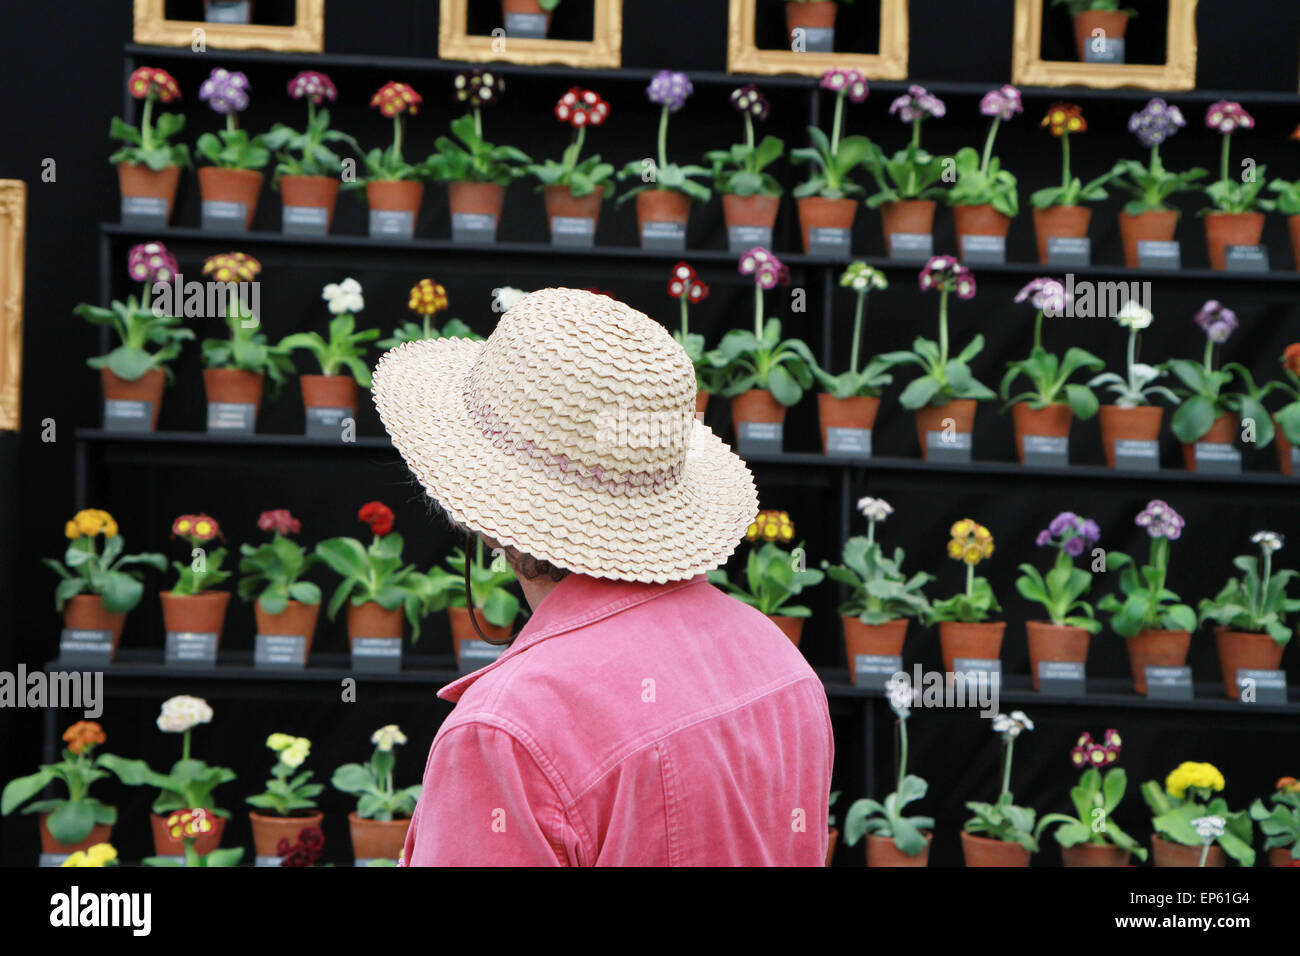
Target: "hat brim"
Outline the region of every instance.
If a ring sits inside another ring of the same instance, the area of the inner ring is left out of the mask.
[[[383,354],[373,374],[373,399],[393,443],[420,484],[459,523],[561,568],[599,578],[659,583],[686,579],[720,566],[733,552],[757,514],[757,495],[752,475],[743,460],[701,423],[693,420],[688,452],[679,480],[660,491],[647,494],[618,495],[565,482],[495,446],[472,418],[463,399],[464,383],[484,343],[459,337],[408,342]]]

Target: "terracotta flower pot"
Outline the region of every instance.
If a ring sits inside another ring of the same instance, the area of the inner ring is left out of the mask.
[[[301,390],[305,407],[349,408],[356,409],[358,402],[358,385],[352,375],[319,375],[300,375]]]
[[[510,13],[541,15],[545,18],[546,27],[548,33],[551,20],[551,11],[543,10],[537,0],[502,0],[503,14]]]
[[[411,214],[412,236],[418,227],[420,211],[425,190],[424,183],[404,180],[390,180],[386,181],[371,181],[366,184],[366,198],[370,210],[384,212],[402,212]],[[394,230],[393,234],[405,238],[405,233]]]
[[[263,609],[260,598],[253,603],[257,630],[258,635],[305,636],[304,649],[304,659],[310,654],[321,605],[319,604],[306,604],[290,599],[284,611],[276,614],[270,614]]]
[[[1291,240],[1296,271],[1300,271],[1300,215],[1290,215],[1288,218],[1288,228]]]
[[[873,834],[865,835],[865,851],[867,866],[872,867],[927,867],[933,835],[928,831],[922,831],[925,838],[925,848],[915,856],[910,856],[899,850],[892,837],[884,837]]]
[[[644,230],[647,224],[653,222],[664,222],[681,223],[684,234],[689,217],[691,206],[691,199],[685,193],[668,189],[646,189],[636,195],[636,207],[638,222],[638,233],[644,245]]]
[[[1236,413],[1226,413],[1214,421],[1207,433],[1194,443],[1182,443],[1182,449],[1185,467],[1189,471],[1196,471],[1195,448],[1197,443],[1232,444],[1239,432],[1240,416]]]
[[[1132,215],[1122,211],[1118,215],[1126,266],[1134,269],[1139,266],[1138,241],[1160,241],[1164,242],[1173,241],[1180,213],[1176,210],[1149,210],[1138,215]]]
[[[115,652],[119,644],[126,614],[108,612],[104,609],[102,596],[87,594],[79,594],[70,598],[64,606],[63,613],[64,628],[75,630],[111,631],[112,636],[112,645]]]
[[[1232,699],[1238,699],[1237,672],[1242,669],[1257,670],[1275,670],[1280,667],[1285,645],[1277,643],[1269,634],[1232,631],[1224,627],[1215,627],[1215,641],[1227,696]]]
[[[1277,452],[1280,472],[1284,475],[1289,476],[1293,474],[1293,465],[1292,450],[1294,446],[1283,433],[1280,421],[1275,416],[1274,420],[1275,428],[1275,444]]]
[[[1265,215],[1261,212],[1248,212],[1239,214],[1219,213],[1211,213],[1205,216],[1205,225],[1208,255],[1212,269],[1226,270],[1226,247],[1230,245],[1256,245],[1260,242],[1265,222]]]
[[[120,193],[122,197],[140,197],[166,200],[166,222],[169,223],[175,206],[175,197],[179,181],[180,167],[170,166],[158,171],[152,170],[148,166],[124,161],[117,164]]]
[[[62,844],[58,843],[48,828],[48,820],[50,813],[39,814],[39,829],[41,844],[41,853],[46,854],[69,854],[86,850],[90,847],[98,844],[111,842],[112,824],[97,824],[93,826],[88,836],[81,841],[74,844]]]
[[[814,2],[794,2],[787,0],[785,5],[787,29],[787,35],[792,37],[795,29],[825,29],[834,27],[837,13],[837,4],[832,0],[814,0]]]
[[[965,257],[962,243],[965,236],[996,236],[1005,238],[1008,233],[1011,219],[999,212],[990,204],[954,205],[952,209],[959,257]]]
[[[707,408],[709,400],[709,393],[698,389],[696,397],[695,404],[696,417],[702,421]]]
[[[384,821],[360,818],[355,811],[348,815],[354,859],[383,859],[396,860],[401,857],[410,823],[409,818]]]
[[[170,633],[216,633],[219,644],[231,592],[214,590],[192,595],[177,595],[170,591],[161,592],[160,597],[162,606],[165,630]]]
[[[1111,844],[1082,843],[1074,846],[1061,848],[1062,865],[1066,867],[1123,867],[1128,865],[1131,857],[1130,851]]]
[[[995,660],[999,658],[1006,622],[961,622],[949,621],[939,623],[940,642],[945,671],[952,674],[955,670],[954,663],[957,659],[974,659]]]
[[[883,203],[880,208],[887,254],[892,256],[892,237],[893,233],[916,234],[932,234],[936,202],[932,200],[904,200]]]
[[[1091,636],[1088,631],[1081,627],[1065,625],[1058,625],[1042,621],[1025,621],[1032,679],[1035,690],[1039,689],[1038,665],[1040,661],[1086,662]]]
[[[966,867],[1029,867],[1031,855],[1029,850],[1017,843],[975,835],[962,831],[961,842]]]
[[[472,624],[467,607],[448,607],[447,609],[456,660],[459,664],[462,644],[467,641],[476,641],[480,639]],[[512,631],[512,625],[504,626],[493,625],[484,618],[481,611],[476,611],[479,625],[485,635],[493,641],[504,641],[510,638]]]
[[[105,400],[151,402],[151,414],[150,431],[156,429],[165,383],[165,373],[160,369],[152,369],[144,374],[140,379],[129,381],[118,377],[105,366],[100,370],[102,386]]]
[[[544,202],[548,221],[554,234],[553,219],[561,218],[591,219],[593,223],[593,234],[598,225],[602,202],[605,191],[604,187],[598,187],[590,194],[580,197],[574,197],[569,186],[549,186],[544,189]]]
[[[827,452],[828,428],[873,429],[881,399],[879,397],[865,396],[857,396],[845,399],[838,399],[827,393],[819,393],[818,400],[820,430],[823,452]]]
[[[450,213],[453,218],[458,214],[491,216],[495,223],[499,224],[507,188],[496,183],[484,182],[448,182],[447,189]]]
[[[1086,206],[1053,206],[1046,209],[1034,208],[1033,213],[1038,255],[1041,264],[1047,264],[1048,260],[1047,251],[1048,239],[1053,237],[1068,238],[1082,238],[1087,237],[1092,214],[1091,208]]]
[[[326,233],[330,231],[341,182],[337,177],[284,175],[280,177],[279,182],[283,207],[300,207],[326,210]]]
[[[899,618],[880,625],[867,625],[855,616],[842,616],[847,664],[851,682],[856,683],[854,662],[857,655],[880,656],[901,656],[909,621],[905,618]]]
[[[1024,463],[1024,440],[1028,436],[1068,437],[1073,418],[1073,411],[1069,404],[1062,403],[1049,405],[1039,409],[1032,409],[1029,402],[1018,402],[1013,407],[1013,422],[1016,439],[1016,448],[1020,463]]]
[[[744,422],[783,423],[786,415],[786,407],[782,405],[765,389],[751,389],[730,398],[734,433],[739,434],[739,423]]]
[[[230,169],[212,166],[205,166],[198,169],[201,199],[205,201],[241,203],[245,206],[245,228],[250,227],[254,218],[264,177],[258,170]]]
[[[1145,695],[1147,691],[1145,668],[1149,666],[1158,667],[1180,667],[1185,665],[1190,644],[1190,632],[1183,630],[1165,630],[1152,629],[1140,631],[1137,635],[1126,639],[1131,671],[1137,693]]]
[[[1274,847],[1268,851],[1268,865],[1271,867],[1289,867],[1300,866],[1300,860],[1295,859],[1292,855],[1290,847]]]
[[[838,840],[839,833],[838,829],[834,827],[830,827],[828,831],[828,845],[825,866],[831,867],[834,853]]]
[[[1087,47],[1092,38],[1093,31],[1100,28],[1107,39],[1118,39],[1124,37],[1129,17],[1128,13],[1121,11],[1109,11],[1095,10],[1082,12],[1074,16],[1074,28],[1077,52],[1080,61],[1084,61]]]
[[[945,419],[951,418],[954,423],[954,432],[959,434],[972,433],[977,404],[974,399],[955,399],[943,405],[933,406],[925,406],[915,411],[917,436],[923,459],[928,459],[927,433],[932,431],[943,432]]]
[[[1152,859],[1155,867],[1199,867],[1203,850],[1201,846],[1188,846],[1171,841],[1152,833]],[[1227,853],[1217,844],[1210,847],[1205,863],[1205,867],[1227,867]]]
[[[367,601],[359,605],[347,603],[347,629],[350,640],[360,637],[377,638],[402,637],[404,632],[404,609],[400,606],[390,611],[373,601]]]
[[[172,841],[167,825],[167,816],[150,813],[150,817],[155,856],[184,856],[184,844],[182,840]],[[213,826],[212,830],[194,839],[194,850],[201,855],[205,855],[219,848],[226,823],[226,818],[213,815],[209,812]]]
[[[729,230],[734,226],[751,226],[764,227],[770,230],[774,229],[780,203],[780,197],[759,195],[744,197],[728,194],[723,194],[722,199],[725,226]]]
[[[1113,469],[1116,465],[1115,442],[1122,440],[1159,441],[1163,409],[1156,406],[1140,406],[1129,408],[1112,405],[1102,405],[1099,411],[1099,419],[1104,452],[1107,465]]]
[[[808,254],[810,247],[810,233],[813,228],[834,228],[851,230],[860,204],[854,199],[831,199],[815,196],[797,199],[797,207],[804,252]]]
[[[277,846],[281,839],[287,839],[291,844],[296,843],[299,832],[304,828],[311,827],[319,829],[323,820],[323,813],[318,812],[309,815],[284,817],[272,814],[266,814],[250,811],[249,816],[252,828],[255,855],[259,857],[278,857]]]
[[[805,618],[793,617],[782,615],[768,615],[769,619],[798,647],[800,643]]]
[[[203,375],[206,399],[208,403],[252,404],[254,421],[256,421],[262,398],[265,377],[263,373],[255,373],[236,369],[215,368],[204,370]]]

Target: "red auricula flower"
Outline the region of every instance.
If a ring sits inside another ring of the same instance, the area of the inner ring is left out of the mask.
[[[369,525],[373,534],[378,537],[388,534],[393,529],[394,517],[392,510],[379,501],[373,501],[365,504],[358,510],[358,519]]]

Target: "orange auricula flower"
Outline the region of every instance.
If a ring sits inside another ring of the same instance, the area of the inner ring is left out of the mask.
[[[1081,133],[1087,131],[1087,125],[1082,113],[1081,107],[1075,104],[1061,103],[1055,103],[1049,108],[1040,125],[1048,128],[1053,136],[1059,137],[1073,133]]]

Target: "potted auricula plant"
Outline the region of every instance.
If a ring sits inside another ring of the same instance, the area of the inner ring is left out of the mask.
[[[358,389],[371,387],[370,369],[364,358],[364,343],[379,338],[379,329],[356,330],[355,314],[365,308],[365,302],[361,286],[355,279],[347,278],[341,282],[326,284],[321,293],[332,316],[326,339],[316,332],[289,334],[276,347],[281,350],[307,349],[320,365],[321,373],[300,376],[303,401],[306,412],[306,433],[337,434],[346,421],[355,421],[358,402]]]
[[[1027,448],[1032,450],[1036,444],[1050,455],[1058,450],[1060,440],[1064,438],[1065,456],[1068,461],[1068,439],[1074,418],[1085,420],[1097,415],[1099,401],[1087,385],[1069,381],[1080,369],[1099,373],[1105,362],[1083,349],[1072,345],[1061,359],[1042,346],[1042,331],[1044,316],[1064,316],[1069,295],[1062,283],[1055,279],[1040,276],[1027,284],[1015,297],[1015,303],[1030,302],[1036,311],[1032,350],[1026,359],[1010,363],[1000,386],[1000,394],[1005,403],[1002,409],[1012,408],[1017,453],[1021,463],[1025,465]],[[1032,389],[1011,396],[1012,386],[1021,375],[1029,380]]]
[[[1262,801],[1256,798],[1249,811],[1252,819],[1259,824],[1261,833],[1266,837],[1265,845],[1270,866],[1300,866],[1300,781],[1290,776],[1279,778],[1275,784],[1275,792],[1270,796],[1271,810]]]
[[[832,52],[834,31],[838,3],[851,3],[853,0],[785,0],[785,14],[788,38],[792,49],[802,52]],[[819,42],[808,42],[815,37]]]
[[[446,183],[453,241],[495,241],[507,187],[516,179],[523,176],[532,159],[514,146],[490,144],[483,136],[482,110],[500,101],[505,89],[505,78],[491,70],[476,69],[456,74],[452,80],[456,102],[466,105],[468,112],[451,122],[450,130],[455,139],[441,135],[435,142],[436,152],[426,160],[426,166],[434,181]],[[491,224],[484,226],[484,216]]]
[[[1029,620],[1025,622],[1032,679],[1035,689],[1039,689],[1039,663],[1047,661],[1086,662],[1091,637],[1100,631],[1101,623],[1095,619],[1093,608],[1086,598],[1092,583],[1092,573],[1075,565],[1075,560],[1097,544],[1101,531],[1095,521],[1068,511],[1059,513],[1036,537],[1036,546],[1055,549],[1056,556],[1051,569],[1044,576],[1030,563],[1020,564],[1021,575],[1016,582],[1017,590],[1026,600],[1044,605],[1048,620]]]
[[[324,104],[337,100],[337,88],[325,73],[309,70],[298,73],[287,84],[288,95],[294,100],[307,101],[307,120],[305,129],[300,132],[284,124],[276,124],[263,138],[264,145],[276,154],[273,186],[281,191],[283,203],[282,230],[287,233],[329,234],[335,210],[343,165],[341,159],[327,143],[344,143],[361,152],[356,142],[349,134],[330,128],[330,114]]]
[[[262,170],[272,157],[261,136],[251,137],[238,126],[238,114],[246,110],[250,102],[250,85],[245,73],[215,67],[200,88],[199,96],[217,115],[225,117],[225,128],[216,133],[203,133],[195,144],[195,154],[212,164],[199,168],[198,173],[202,203],[202,220],[205,228],[238,231],[249,229],[255,214],[263,180]]]
[[[106,734],[97,722],[81,720],[68,727],[62,735],[65,746],[59,762],[43,765],[33,774],[11,780],[0,793],[0,815],[6,816],[25,803],[24,814],[38,813],[42,855],[66,856],[109,841],[117,816],[116,808],[105,804],[90,795],[89,790],[94,782],[110,775],[102,765],[103,755],[94,754],[95,748],[106,742]],[[57,780],[67,789],[67,797],[32,800]]]
[[[1044,826],[1041,822],[1035,827],[1035,811],[1031,808],[1016,806],[1010,789],[1012,762],[1015,741],[1022,732],[1034,730],[1034,722],[1022,711],[1013,711],[1010,715],[1000,714],[993,718],[992,729],[1000,736],[1002,752],[1000,792],[995,803],[971,801],[965,805],[974,815],[963,826],[961,840],[965,864],[969,867],[1028,867],[1032,854],[1038,851],[1038,836]]]
[[[1150,326],[1154,318],[1152,311],[1136,301],[1127,301],[1115,315],[1115,322],[1129,330],[1124,375],[1105,371],[1088,381],[1089,388],[1105,387],[1115,395],[1114,403],[1100,406],[1100,426],[1104,453],[1108,467],[1117,467],[1117,452],[1130,448],[1144,448],[1153,468],[1159,468],[1158,442],[1164,410],[1151,402],[1157,395],[1176,404],[1179,398],[1169,389],[1154,383],[1165,374],[1165,367],[1138,363],[1140,332]]]
[[[420,783],[397,790],[394,783],[395,747],[407,743],[407,738],[396,724],[389,724],[372,733],[371,742],[375,748],[370,760],[364,764],[352,763],[343,765],[335,770],[331,782],[335,788],[358,798],[357,809],[349,814],[350,833],[356,865],[369,865],[371,861],[395,861],[401,856],[410,822],[422,788]]]
[[[1287,217],[1295,267],[1300,272],[1300,180],[1289,181],[1281,179],[1274,179],[1268,185],[1269,190],[1278,194],[1275,204],[1275,209]],[[1293,141],[1300,140],[1300,125],[1288,137]]]
[[[1179,174],[1166,170],[1160,156],[1160,146],[1186,124],[1180,109],[1160,98],[1152,98],[1143,109],[1130,116],[1129,129],[1150,152],[1149,161],[1123,160],[1117,163],[1115,185],[1129,192],[1133,197],[1118,215],[1126,265],[1131,268],[1141,266],[1138,244],[1144,241],[1168,242],[1173,240],[1180,212],[1165,202],[1173,193],[1196,190],[1194,183],[1208,173],[1198,167]]]
[[[539,188],[543,194],[553,244],[589,246],[593,244],[602,200],[613,195],[614,167],[596,154],[580,160],[587,129],[604,123],[610,112],[609,104],[595,92],[575,86],[565,93],[557,103],[553,111],[557,120],[570,126],[574,133],[559,162],[550,159],[528,165],[527,171],[539,180]]]
[[[1114,168],[1085,184],[1071,173],[1071,136],[1086,133],[1087,123],[1078,104],[1053,103],[1040,124],[1062,143],[1062,185],[1037,190],[1031,196],[1039,262],[1050,265],[1048,252],[1051,238],[1086,238],[1093,211],[1082,203],[1103,201],[1108,197],[1104,185],[1117,174]]]
[[[124,144],[108,158],[117,169],[121,199],[121,218],[124,223],[166,227],[170,222],[181,169],[192,165],[187,145],[168,142],[184,128],[185,118],[176,112],[153,115],[155,103],[169,104],[180,99],[181,93],[176,80],[164,69],[141,67],[132,72],[127,82],[128,94],[143,103],[140,127],[133,126],[116,117],[112,119],[109,136]]]
[[[249,306],[246,296],[240,294],[244,283],[254,283],[261,270],[260,262],[245,253],[233,252],[210,256],[204,263],[203,274],[225,285],[228,294],[219,305],[230,334],[226,339],[205,339],[201,345],[204,366],[203,379],[208,406],[207,425],[209,431],[255,429],[266,379],[270,379],[272,396],[276,395],[294,370],[292,361],[281,347],[269,345],[260,325],[260,319]],[[236,406],[231,416],[229,406]]]
[[[1130,857],[1135,854],[1141,862],[1146,860],[1148,851],[1114,822],[1114,812],[1123,798],[1127,787],[1126,771],[1115,766],[1122,749],[1122,741],[1117,730],[1107,729],[1101,743],[1096,743],[1086,731],[1081,735],[1070,753],[1072,766],[1083,770],[1079,783],[1069,791],[1077,816],[1060,813],[1048,813],[1038,822],[1039,831],[1056,825],[1053,835],[1061,849],[1063,865],[1067,867],[1128,867]]]
[[[786,603],[807,589],[821,583],[825,576],[823,571],[806,569],[803,565],[803,550],[801,545],[788,552],[778,542],[790,543],[795,537],[795,528],[786,511],[765,510],[759,512],[746,533],[746,541],[762,543],[761,547],[750,547],[746,563],[744,586],[733,584],[723,569],[708,571],[708,582],[725,589],[735,598],[759,610],[777,625],[797,647],[800,642],[804,622],[811,614],[811,610],[805,606]]]
[[[922,867],[927,866],[935,819],[924,816],[904,816],[908,804],[925,798],[929,786],[924,779],[907,773],[908,751],[907,722],[919,694],[904,674],[893,676],[886,686],[887,699],[895,715],[898,735],[898,770],[894,790],[881,803],[867,797],[856,801],[849,808],[845,821],[845,840],[851,847],[866,835],[866,857],[868,866],[901,866]]]
[[[942,178],[948,157],[931,154],[921,147],[922,124],[926,118],[946,116],[946,104],[920,85],[913,85],[891,103],[889,112],[911,126],[911,138],[906,148],[887,158],[879,145],[872,143],[865,164],[877,183],[878,191],[865,201],[870,209],[880,208],[887,254],[894,256],[893,244],[895,234],[932,235],[936,203],[934,197],[943,195],[943,188],[937,185]]]
[[[733,426],[738,439],[747,438],[751,423],[777,426],[776,432],[780,437],[787,408],[796,404],[813,382],[813,371],[817,364],[806,344],[798,339],[781,339],[782,325],[777,318],[763,319],[763,292],[788,283],[789,269],[768,250],[757,246],[740,256],[739,272],[754,279],[754,325],[752,330],[734,329],[725,334],[717,347],[709,355],[710,364],[721,372],[720,393],[731,400]]]
[[[325,789],[323,784],[312,782],[313,772],[301,768],[310,752],[310,739],[282,733],[271,733],[265,744],[276,756],[264,792],[246,798],[246,802],[257,809],[249,812],[258,865],[280,865],[277,849],[280,841],[295,838],[303,827],[320,828],[324,814],[318,810],[315,798]]]
[[[545,38],[548,32],[553,12],[558,8],[560,0],[502,0],[502,8],[503,20],[510,35],[538,39]]]
[[[191,734],[194,728],[212,722],[213,710],[202,698],[179,694],[164,702],[156,722],[158,729],[164,733],[182,735],[181,756],[166,775],[154,772],[144,760],[128,760],[109,754],[100,756],[100,765],[110,770],[127,786],[155,786],[160,792],[151,805],[151,825],[156,855],[170,857],[189,856],[191,850],[201,855],[207,855],[219,847],[229,811],[217,807],[213,792],[218,786],[236,779],[235,771],[222,767],[211,766],[191,755]],[[171,834],[170,815],[195,809],[204,810],[211,824],[200,833],[190,834],[195,838],[193,846],[185,845]]]
[[[449,303],[445,287],[431,278],[423,278],[409,291],[408,308],[421,318],[420,322],[407,321],[395,328],[391,336],[375,343],[376,348],[386,351],[408,342],[451,337],[475,339],[480,339],[464,322],[457,318],[449,319],[440,331],[432,322],[434,316],[447,308]]]
[[[952,208],[959,253],[966,258],[965,239],[969,236],[994,236],[1005,240],[1011,220],[1019,213],[1019,203],[1016,177],[1009,171],[1002,168],[1000,161],[993,153],[993,147],[1001,125],[1023,112],[1021,93],[1015,86],[1006,85],[985,94],[980,103],[980,112],[991,119],[982,153],[971,147],[962,147],[954,156],[956,180],[944,197]]]
[[[314,554],[310,554],[290,537],[301,532],[301,523],[287,508],[262,511],[257,520],[258,529],[272,535],[271,540],[255,547],[247,543],[241,545],[240,576],[236,590],[243,601],[254,600],[257,647],[266,646],[268,653],[272,648],[264,638],[275,637],[280,641],[301,639],[301,654],[298,660],[304,665],[310,653],[322,598],[319,586],[302,578],[303,574],[321,559]]]
[[[1291,400],[1274,414],[1275,433],[1280,471],[1286,475],[1300,474],[1300,341],[1286,346],[1280,360],[1283,370],[1284,379],[1275,380],[1274,387]]]
[[[1136,16],[1136,11],[1120,7],[1121,0],[1052,0],[1052,6],[1066,6],[1072,18],[1078,57],[1080,61],[1086,61],[1089,45],[1097,39],[1124,39],[1129,18]]]
[[[872,147],[870,140],[863,136],[843,136],[845,99],[861,104],[869,96],[866,77],[858,70],[833,68],[822,75],[820,86],[836,95],[832,132],[829,138],[820,128],[809,126],[808,133],[813,146],[790,150],[790,156],[793,163],[813,163],[810,179],[793,190],[797,205],[804,252],[809,253],[816,247],[836,247],[847,256],[858,205],[853,197],[864,193],[863,187],[848,178],[851,172],[866,162]]]
[[[469,578],[476,616],[481,619],[480,627],[492,644],[504,644],[509,640],[521,607],[518,597],[508,589],[518,581],[503,555],[499,554],[489,562],[485,562],[482,536],[476,536],[473,558],[468,559],[464,548],[456,548],[446,560],[446,568],[433,567],[428,574],[429,590],[424,609],[426,613],[435,613],[445,609],[448,615],[454,651],[458,666],[462,666],[462,647],[479,639],[470,617],[465,589],[467,559],[469,563]]]
[[[165,628],[170,644],[174,635],[212,635],[212,652],[214,656],[220,642],[230,596],[230,592],[215,589],[232,574],[221,567],[227,553],[223,546],[209,550],[211,544],[224,536],[216,520],[204,513],[180,515],[172,524],[171,537],[181,539],[190,546],[185,561],[173,561],[172,565],[178,574],[177,582],[171,589],[160,593]]]
[[[673,333],[673,337],[685,350],[695,369],[697,385],[696,416],[702,420],[707,407],[709,397],[717,388],[717,370],[710,365],[704,346],[704,336],[689,331],[689,306],[700,302],[707,298],[710,292],[709,285],[699,277],[695,269],[683,261],[674,266],[668,285],[669,295],[680,302],[680,328]]]
[[[1163,785],[1153,779],[1142,785],[1141,792],[1153,815],[1153,860],[1156,867],[1225,867],[1229,856],[1242,866],[1253,866],[1255,859],[1251,818],[1246,810],[1231,812],[1224,797],[1214,796],[1225,788],[1225,779],[1213,764],[1187,761],[1182,763],[1169,774]]]
[[[216,820],[206,808],[194,807],[172,812],[163,821],[161,838],[156,832],[154,840],[165,839],[167,845],[154,856],[144,858],[143,865],[151,867],[232,867],[238,865],[244,854],[244,848],[221,849],[215,848],[203,853],[198,848],[201,841],[209,838],[219,831]]]
[[[635,196],[639,234],[643,248],[684,248],[691,201],[709,202],[711,190],[691,177],[708,177],[709,169],[698,165],[679,166],[668,161],[667,136],[670,115],[681,109],[694,89],[686,73],[661,69],[652,79],[646,91],[649,101],[660,106],[656,159],[632,159],[617,175],[620,180],[639,180],[640,184],[622,194],[618,201],[620,205]]]
[[[951,525],[947,552],[949,557],[962,563],[965,568],[965,585],[962,591],[949,598],[932,602],[927,618],[929,623],[938,623],[945,672],[955,673],[955,661],[959,659],[995,660],[999,658],[1006,621],[989,621],[991,614],[1002,610],[987,579],[975,575],[975,567],[994,553],[994,540],[990,530],[972,519],[964,518]]]
[[[1230,698],[1238,699],[1242,693],[1238,680],[1239,670],[1277,670],[1280,666],[1284,649],[1293,636],[1293,627],[1287,623],[1287,616],[1300,610],[1300,599],[1287,598],[1286,588],[1299,572],[1291,569],[1273,569],[1273,555],[1283,546],[1283,536],[1273,531],[1258,531],[1250,540],[1259,548],[1260,556],[1242,555],[1235,558],[1232,564],[1242,572],[1240,578],[1230,579],[1214,597],[1203,599],[1199,606],[1201,624],[1215,622],[1215,639],[1225,688]]]
[[[424,181],[429,174],[426,164],[411,164],[403,157],[403,143],[405,116],[416,116],[423,99],[409,84],[390,80],[371,97],[370,105],[393,123],[392,142],[385,148],[375,147],[364,155],[366,175],[343,185],[345,191],[364,188],[369,211],[368,230],[371,237],[413,238],[425,190]]]
[[[1265,221],[1264,213],[1275,208],[1275,202],[1260,196],[1267,181],[1265,165],[1252,166],[1238,178],[1231,164],[1231,135],[1238,129],[1249,130],[1254,128],[1255,120],[1239,103],[1232,101],[1218,101],[1208,106],[1205,120],[1206,126],[1222,135],[1219,178],[1204,188],[1211,205],[1199,213],[1204,216],[1208,255],[1212,269],[1226,270],[1227,246],[1256,246],[1260,243]]]
[[[1146,667],[1180,667],[1185,665],[1190,643],[1190,634],[1197,622],[1195,610],[1185,604],[1166,586],[1171,542],[1180,538],[1186,521],[1163,500],[1154,499],[1135,517],[1135,524],[1146,532],[1151,542],[1147,565],[1139,566],[1134,559],[1116,549],[1106,552],[1107,572],[1118,571],[1120,596],[1108,593],[1097,604],[1098,609],[1110,615],[1110,627],[1121,637],[1125,638],[1136,692],[1144,695],[1147,690]]]
[[[887,365],[879,360],[869,361],[861,368],[860,350],[867,295],[874,289],[882,290],[888,288],[888,280],[883,272],[861,261],[851,263],[840,277],[839,284],[853,291],[856,299],[848,370],[838,375],[833,375],[817,366],[813,366],[813,373],[825,390],[818,395],[819,419],[823,452],[831,453],[830,430],[835,428],[838,436],[846,436],[849,440],[843,445],[836,443],[836,451],[867,443],[852,439],[864,431],[870,432],[874,425],[883,388],[892,382],[892,376],[886,371]]]
[[[784,187],[766,168],[782,157],[785,148],[782,139],[769,135],[756,142],[754,122],[768,119],[770,112],[769,100],[756,86],[751,84],[734,89],[730,95],[730,104],[744,119],[745,140],[726,149],[706,152],[705,159],[711,164],[714,189],[721,195],[729,248],[735,253],[756,245],[769,246]]]
[[[931,258],[917,276],[922,291],[937,290],[940,294],[938,342],[918,337],[911,351],[886,352],[876,359],[887,369],[897,365],[917,365],[924,372],[908,384],[899,397],[901,407],[915,412],[917,436],[923,457],[928,459],[932,450],[961,441],[957,436],[969,436],[972,431],[978,401],[996,398],[996,394],[974,378],[968,363],[983,349],[984,337],[979,333],[955,357],[950,354],[948,319],[948,295],[955,293],[959,299],[968,300],[975,296],[976,286],[973,273],[951,256],[936,256]]]
[[[116,521],[108,512],[97,509],[83,509],[65,524],[65,534],[69,542],[62,561],[42,557],[42,562],[59,576],[60,581],[55,590],[55,608],[63,615],[64,629],[76,632],[109,633],[111,642],[110,660],[118,647],[126,614],[140,603],[143,593],[140,564],[163,572],[166,568],[166,556],[156,553],[124,554],[125,545]],[[99,551],[97,539],[103,536],[103,550]]]
[[[86,359],[86,365],[100,370],[105,403],[104,423],[107,430],[153,431],[156,427],[165,385],[174,378],[169,364],[179,356],[184,341],[194,339],[194,331],[182,326],[179,318],[151,306],[150,294],[155,285],[171,283],[179,271],[176,261],[161,242],[134,245],[128,253],[128,273],[131,279],[141,283],[140,297],[129,295],[124,302],[114,300],[108,309],[84,303],[74,308],[74,314],[96,325],[107,326],[119,336],[120,344],[106,355]]]
[[[904,552],[896,547],[891,558],[875,538],[876,526],[895,511],[885,500],[868,496],[858,500],[857,507],[868,523],[867,535],[848,538],[843,545],[842,564],[836,565],[823,561],[822,566],[829,578],[850,588],[849,598],[838,608],[843,624],[847,664],[851,681],[856,684],[857,656],[901,656],[910,619],[925,620],[931,609],[922,589],[935,578],[926,572],[917,572],[909,577],[903,572]]]

